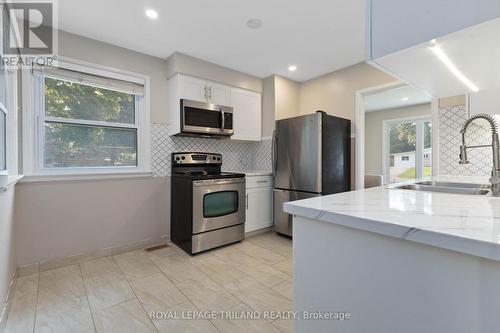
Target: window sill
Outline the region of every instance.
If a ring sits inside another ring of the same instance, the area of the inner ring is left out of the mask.
[[[22,183],[35,183],[58,182],[79,182],[84,181],[107,180],[136,179],[152,178],[152,172],[134,172],[132,173],[115,173],[99,174],[59,175],[40,175],[26,176],[23,178]]]
[[[3,185],[0,185],[0,192],[4,192],[8,190],[8,188],[17,184],[24,176],[22,175],[18,175],[16,176],[9,176],[8,179],[7,184]]]

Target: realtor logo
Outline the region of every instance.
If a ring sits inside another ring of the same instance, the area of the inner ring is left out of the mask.
[[[36,63],[41,65],[46,64],[50,59],[54,60],[57,47],[57,15],[55,9],[55,1],[51,0],[38,1],[34,0],[29,1],[18,1],[12,2],[5,2],[0,5],[1,9],[1,13],[2,45],[1,49],[2,55],[2,64],[8,66],[13,66],[15,62],[20,66]]]

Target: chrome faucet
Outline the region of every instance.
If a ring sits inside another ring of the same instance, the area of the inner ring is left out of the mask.
[[[478,114],[469,118],[465,123],[462,128],[460,132],[462,136],[462,144],[460,147],[460,164],[466,164],[470,163],[467,157],[467,149],[475,148],[488,147],[492,147],[493,159],[493,165],[489,181],[491,185],[491,191],[494,196],[500,196],[500,147],[498,130],[498,126],[496,121],[491,115],[485,114]],[[476,119],[484,119],[488,121],[490,125],[492,134],[492,145],[483,145],[467,146],[465,142],[465,135],[469,125]]]

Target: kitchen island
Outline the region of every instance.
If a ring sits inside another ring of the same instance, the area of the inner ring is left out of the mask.
[[[294,309],[300,316],[305,312],[339,313],[348,314],[337,319],[312,320],[296,319],[295,332],[454,332],[498,332],[500,325],[500,199],[493,196],[453,194],[379,187],[286,203],[283,210],[294,215],[293,241],[294,263]],[[487,184],[487,178],[441,177],[433,180]]]

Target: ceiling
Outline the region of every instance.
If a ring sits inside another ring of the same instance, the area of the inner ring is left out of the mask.
[[[416,88],[409,86],[404,86],[368,95],[364,97],[365,105],[365,112],[369,112],[378,111],[409,106],[427,103],[431,102],[432,97],[428,94]]]
[[[360,62],[364,60],[365,0],[300,0],[132,0],[65,0],[58,2],[59,18],[59,29],[161,58],[165,58],[176,51],[263,78],[275,73],[297,81],[303,81]],[[253,30],[246,27],[246,21],[257,17],[263,21],[261,29]],[[144,15],[147,8],[155,9],[160,15],[155,21]],[[297,70],[293,72],[288,71],[289,65],[297,65]]]

